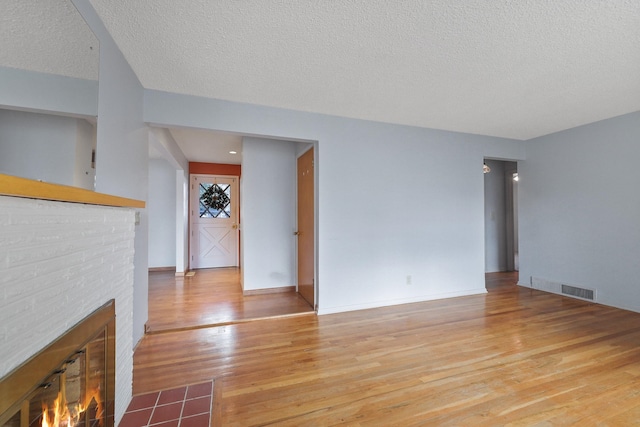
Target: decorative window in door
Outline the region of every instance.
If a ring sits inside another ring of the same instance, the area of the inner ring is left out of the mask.
[[[202,218],[231,218],[231,184],[203,183],[199,183],[199,216]]]

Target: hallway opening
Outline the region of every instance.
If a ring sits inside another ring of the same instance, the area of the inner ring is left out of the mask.
[[[241,269],[234,267],[197,270],[193,276],[176,276],[173,271],[155,271],[149,273],[149,316],[146,326],[146,334],[163,332],[204,328],[279,317],[306,315],[315,315],[314,309],[294,291],[260,294],[244,295],[240,282]]]

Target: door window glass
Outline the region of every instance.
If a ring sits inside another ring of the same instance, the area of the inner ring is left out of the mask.
[[[231,218],[231,184],[203,183],[199,183],[199,216],[202,218]]]

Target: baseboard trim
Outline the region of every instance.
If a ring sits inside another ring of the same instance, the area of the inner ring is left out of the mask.
[[[297,291],[295,286],[286,286],[288,287],[267,288],[263,289],[247,290],[243,291],[243,295],[246,296],[258,295],[269,294],[280,293],[293,292]]]
[[[175,271],[177,267],[173,266],[169,266],[167,267],[151,267],[148,269],[150,273],[151,272],[156,272]]]
[[[340,306],[321,309],[318,309],[317,314],[322,315],[377,308],[389,306],[424,302],[442,299],[466,296],[482,294],[487,293],[486,288],[480,288],[474,289],[428,295],[423,296],[393,300],[375,301],[368,303],[344,306]]]

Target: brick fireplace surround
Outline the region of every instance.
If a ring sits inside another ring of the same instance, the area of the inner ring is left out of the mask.
[[[134,242],[135,230],[135,208],[144,208],[144,202],[105,195],[84,190],[33,181],[0,174],[0,380],[89,314],[111,299],[115,299],[117,325],[116,332],[115,419],[117,424],[125,412],[132,395],[133,350],[132,335]]]

